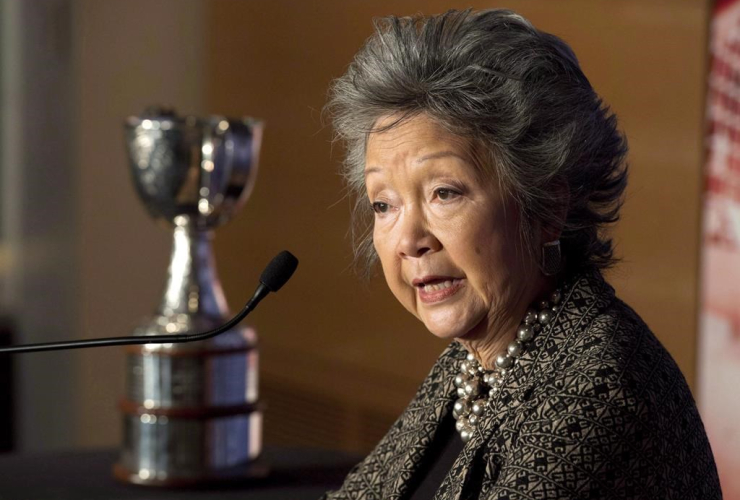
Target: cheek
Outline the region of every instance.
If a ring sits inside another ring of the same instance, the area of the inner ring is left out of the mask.
[[[405,282],[403,279],[401,260],[396,253],[396,247],[389,237],[389,234],[375,227],[373,231],[373,240],[375,249],[380,261],[386,283],[393,295],[405,309],[419,319],[418,311],[416,309],[416,290]]]
[[[472,276],[472,285],[478,289],[488,306],[494,301],[500,290],[503,276],[506,272],[506,264],[504,255],[505,247],[499,234],[493,231],[488,231],[473,235],[473,246],[468,253]]]
[[[373,244],[374,247],[384,273],[387,278],[392,265],[391,253],[389,247],[388,239],[386,234],[379,230],[377,225],[375,225],[372,232]]]
[[[512,275],[516,274],[516,252],[517,246],[509,224],[501,217],[482,217],[477,220],[471,220],[467,223],[461,225],[456,240],[457,252],[472,285],[488,306],[499,300],[502,292]]]
[[[385,279],[389,287],[396,297],[401,300],[400,293],[403,287],[400,263],[400,259],[396,257],[395,247],[390,240],[387,234],[375,227],[373,231],[373,242],[375,250],[378,256]]]
[[[484,285],[486,295],[492,308],[504,310],[509,308],[516,304],[523,291],[531,280],[531,270],[528,265],[530,259],[521,242],[517,217],[513,215],[507,220],[501,220],[497,228],[490,233],[487,239],[488,243],[486,281]]]

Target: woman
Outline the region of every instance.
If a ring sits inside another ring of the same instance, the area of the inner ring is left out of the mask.
[[[619,299],[600,273],[615,263],[611,240],[602,233],[605,224],[616,222],[626,181],[626,140],[616,129],[616,119],[593,91],[570,48],[559,38],[537,30],[526,19],[509,10],[455,11],[429,18],[387,18],[376,23],[376,31],[333,87],[328,107],[338,136],[347,145],[344,176],[357,196],[358,256],[369,269],[377,259],[394,296],[436,336],[451,340],[410,404],[373,451],[350,472],[340,490],[327,493],[323,499],[395,499],[690,498],[713,499],[721,497],[714,461],[695,403],[679,368],[637,314]]]

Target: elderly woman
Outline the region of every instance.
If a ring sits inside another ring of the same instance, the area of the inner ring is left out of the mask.
[[[350,472],[340,490],[325,494],[323,499],[453,499],[678,498],[715,499],[721,496],[714,460],[693,397],[677,365],[639,316],[616,296],[600,271],[615,264],[611,240],[603,234],[604,226],[617,220],[627,179],[625,138],[617,131],[617,121],[591,87],[571,49],[561,39],[536,29],[526,19],[507,9],[478,12],[454,11],[430,18],[383,18],[344,76],[335,81],[328,106],[338,137],[346,143],[345,177],[357,196],[358,255],[369,268],[378,259],[393,295],[435,335],[450,341],[409,405],[372,452]]]

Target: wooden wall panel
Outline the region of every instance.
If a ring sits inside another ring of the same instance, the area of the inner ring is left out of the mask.
[[[130,335],[143,319],[154,312],[162,299],[172,243],[172,231],[151,219],[136,193],[131,178],[125,146],[123,123],[126,117],[142,113],[146,106],[156,103],[172,104],[182,113],[202,114],[202,71],[204,30],[202,0],[171,0],[152,2],[146,0],[99,2],[92,0],[79,0],[76,4],[76,47],[80,78],[77,144],[79,168],[77,182],[81,196],[77,207],[80,236],[80,287],[77,297],[81,321],[78,330],[64,337],[92,338]],[[80,408],[76,424],[77,445],[84,447],[119,446],[122,441],[123,420],[117,405],[124,393],[126,368],[123,348],[78,350],[80,381],[78,392]]]
[[[206,102],[210,112],[231,115],[252,115],[267,119],[261,164],[255,191],[240,215],[217,233],[215,245],[224,287],[233,309],[248,297],[263,265],[280,249],[291,249],[302,261],[295,277],[278,295],[265,301],[250,320],[258,328],[262,344],[263,375],[350,401],[393,415],[401,411],[444,346],[393,300],[380,275],[365,286],[348,269],[351,253],[346,235],[350,211],[337,170],[342,148],[331,146],[331,131],[321,123],[320,114],[331,79],[340,75],[371,30],[372,17],[389,14],[437,13],[451,7],[503,7],[502,2],[402,1],[349,2],[336,0],[306,2],[284,0],[244,2],[219,0],[208,3]],[[638,311],[672,353],[692,385],[694,378],[700,195],[708,1],[570,1],[507,1],[505,6],[523,14],[537,26],[570,42],[594,88],[616,112],[630,143],[631,178],[622,220],[614,233],[623,264],[607,276],[621,297]]]

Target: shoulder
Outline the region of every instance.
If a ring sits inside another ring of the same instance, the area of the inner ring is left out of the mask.
[[[519,430],[519,443],[514,449],[519,461],[537,462],[536,456],[556,475],[571,473],[598,491],[610,492],[622,482],[650,485],[654,488],[648,496],[672,498],[664,489],[683,488],[687,498],[716,498],[708,494],[716,485],[716,470],[704,429],[686,380],[671,356],[636,312],[617,297],[572,339],[564,359],[543,377],[529,406],[531,411]]]
[[[616,296],[573,341],[563,362],[550,373],[541,390],[541,401],[550,403],[537,408],[541,417],[565,424],[565,420],[580,420],[585,428],[601,427],[604,435],[612,435],[615,440],[630,434],[631,444],[655,446],[656,458],[666,456],[674,438],[679,438],[675,424],[680,422],[685,430],[688,426],[705,437],[694,399],[684,376],[672,357],[637,313]]]
[[[675,361],[638,314],[618,297],[614,298],[586,324],[572,327],[576,331],[562,348],[563,355],[540,376],[533,398],[539,402],[558,401],[558,408],[576,408],[604,407],[622,411],[640,418],[650,416],[651,425],[661,426],[668,401],[675,401],[684,406],[694,407],[694,401],[686,381]],[[535,404],[537,413],[543,418],[557,417],[558,413],[552,405]]]
[[[615,297],[608,307],[604,308],[585,329],[576,336],[568,350],[569,354],[551,377],[553,381],[560,379],[561,383],[566,382],[571,391],[590,396],[599,401],[606,401],[634,412],[648,411],[659,414],[663,413],[669,400],[679,402],[683,405],[694,406],[694,401],[685,378],[673,358],[638,314],[619,298]]]

